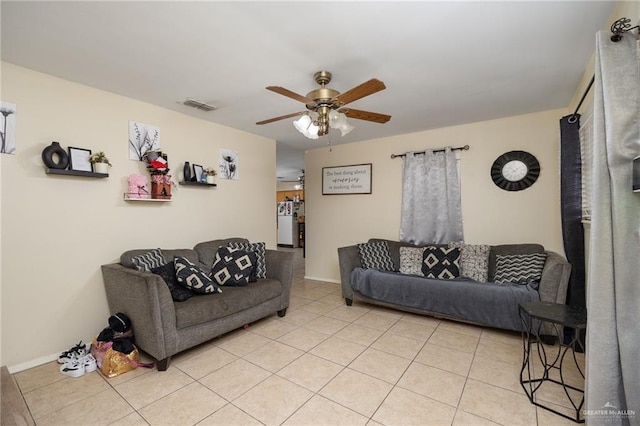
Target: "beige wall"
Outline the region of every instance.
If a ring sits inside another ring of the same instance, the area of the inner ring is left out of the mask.
[[[274,195],[276,190],[275,175],[275,142],[168,110],[38,73],[2,62],[2,100],[17,104],[17,155],[2,155],[0,179],[2,183],[2,362],[16,370],[50,360],[56,354],[81,340],[88,342],[107,325],[108,311],[100,269],[101,264],[116,261],[124,250],[135,248],[190,248],[197,242],[221,237],[244,236],[253,241],[265,241],[270,248],[276,247]],[[233,181],[218,178],[216,189],[178,186],[170,203],[136,203],[123,201],[128,174],[146,172],[143,163],[128,159],[128,120],[157,125],[161,130],[161,147],[168,155],[172,173],[180,175],[184,160],[210,167],[216,165],[220,148],[238,150],[240,179]],[[99,179],[45,175],[40,152],[55,139],[65,147],[72,146],[105,151],[113,164],[109,178]]]
[[[306,180],[305,187],[307,234],[306,277],[330,281],[339,281],[337,248],[365,241],[373,236],[398,240],[400,219],[402,159],[390,159],[390,154],[429,148],[470,145],[470,151],[462,151],[460,165],[464,235],[466,242],[492,244],[534,242],[543,244],[548,249],[563,253],[560,223],[558,157],[559,119],[568,112],[564,109],[554,110],[356,143],[307,151],[305,160]],[[490,176],[490,169],[494,160],[503,153],[512,150],[525,150],[536,156],[541,165],[541,176],[532,187],[520,192],[507,192],[494,185]],[[321,195],[321,167],[355,164],[372,163],[372,195]]]

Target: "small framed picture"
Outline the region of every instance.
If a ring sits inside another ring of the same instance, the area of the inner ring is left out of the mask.
[[[92,172],[93,170],[92,164],[89,160],[92,152],[88,149],[77,148],[73,147],[68,147],[69,155],[69,170]]]
[[[193,164],[194,174],[195,180],[196,182],[200,182],[203,180],[203,176],[204,170],[203,166],[195,164]]]

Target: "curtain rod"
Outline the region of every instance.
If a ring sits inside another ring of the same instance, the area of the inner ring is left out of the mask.
[[[591,79],[589,84],[585,91],[584,92],[581,99],[580,99],[579,103],[571,116],[569,117],[568,122],[572,124],[576,123],[578,118],[577,115],[578,111],[582,105],[593,84],[595,79],[595,74]]]
[[[453,150],[470,150],[470,145],[466,145],[461,147],[451,148]],[[391,154],[391,159],[394,159],[398,157],[405,157],[407,153],[406,152],[402,154]],[[444,152],[446,148],[439,148],[441,149],[436,149],[432,151],[434,152]],[[413,152],[416,154],[425,154],[426,151],[420,151],[418,152]]]
[[[639,29],[640,34],[640,26],[631,27],[631,19],[623,17],[614,22],[611,26],[610,30],[612,34],[611,41],[616,42],[621,41],[623,37],[623,33],[631,31],[634,29]],[[576,123],[577,119],[577,114],[592,86],[594,82],[595,74],[591,79],[591,80],[588,86],[583,94],[581,99],[573,114],[569,117],[568,122],[572,124]]]

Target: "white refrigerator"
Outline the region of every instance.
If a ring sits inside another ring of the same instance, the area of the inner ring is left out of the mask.
[[[278,220],[277,225],[278,231],[277,235],[278,239],[277,243],[279,245],[296,248],[298,247],[298,231],[297,214],[294,214],[294,203],[291,201],[287,201],[283,202],[279,202],[277,206],[277,218]]]

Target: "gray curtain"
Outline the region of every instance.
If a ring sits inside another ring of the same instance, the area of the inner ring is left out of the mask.
[[[407,153],[403,160],[403,184],[400,241],[416,244],[437,243],[447,243],[453,241],[463,241],[460,188],[456,156],[449,146],[443,151],[435,152],[429,149],[423,154]]]
[[[587,422],[591,424],[640,425],[640,321],[638,317],[640,310],[640,194],[632,193],[632,159],[640,153],[640,54],[637,41],[632,33],[627,33],[619,43],[611,42],[609,32],[598,32],[596,43],[596,61],[594,107],[593,176],[592,180],[593,200],[587,297],[588,320],[587,339],[587,373],[586,394]],[[635,415],[625,415],[624,410],[635,410]],[[592,410],[605,410],[606,414],[599,413]]]

